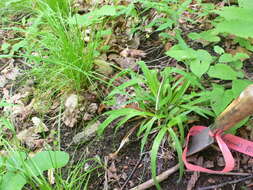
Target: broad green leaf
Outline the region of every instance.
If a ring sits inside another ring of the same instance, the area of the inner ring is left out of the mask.
[[[164,23],[159,25],[159,26],[156,30],[156,31],[160,31],[164,30],[168,28],[171,28],[174,23],[174,21],[172,20],[168,20],[168,21]]]
[[[233,97],[235,98],[239,96],[240,94],[248,85],[253,84],[253,81],[245,80],[234,80],[232,81],[232,85]]]
[[[180,50],[170,50],[166,52],[166,56],[167,55],[177,60],[178,61],[182,61],[186,60],[195,59],[196,57],[194,53],[194,50],[193,50],[189,48],[190,49]]]
[[[251,37],[252,39],[253,35],[253,21],[249,22],[250,21],[238,20],[231,20],[227,21],[224,21],[220,23],[217,24],[216,27],[217,32],[222,33],[226,33],[233,34],[239,37],[246,38]]]
[[[37,153],[34,157],[33,157],[26,160],[22,160],[23,164],[22,166],[23,170],[18,170],[21,172],[15,171],[9,171],[4,175],[0,184],[0,189],[3,190],[21,190],[25,184],[26,184],[28,179],[34,176],[42,175],[44,171],[55,168],[59,168],[65,166],[67,163],[69,159],[69,155],[65,152],[59,151],[45,151]]]
[[[47,170],[49,169],[56,168],[54,169],[60,168],[64,166],[68,163],[69,159],[69,157],[68,153],[61,151],[44,151],[37,153],[35,156],[27,160],[25,163],[26,166],[28,171],[29,171],[29,175],[34,176],[42,175],[42,172]]]
[[[193,60],[195,61],[191,61],[190,64],[190,68],[193,73],[200,78],[202,75],[208,71],[210,63],[204,62],[199,61],[201,60]]]
[[[222,55],[221,55],[219,59],[219,62],[224,63],[230,62],[234,61],[234,59],[232,55],[227,53],[226,53]]]
[[[217,64],[215,65],[210,67],[209,72],[208,70],[208,75],[213,78],[216,78],[224,80],[235,80],[237,78],[238,74],[237,72],[232,69],[229,65],[223,64]]]
[[[244,53],[239,53],[241,52],[237,53],[234,55],[234,59],[235,61],[238,60],[242,60],[250,58],[248,54]]]
[[[25,176],[19,173],[13,172],[7,172],[2,178],[2,180],[0,182],[0,189],[3,190],[21,190],[23,187],[27,182],[27,180]]]
[[[116,10],[115,6],[106,5],[98,9],[96,9],[89,13],[82,15],[77,14],[75,15],[67,21],[71,24],[77,24],[81,26],[88,26],[94,24],[95,24],[102,21],[101,18],[101,17],[108,16],[116,16],[117,13]]]
[[[241,45],[240,46],[244,47],[249,50],[252,51],[253,51],[253,46],[249,40],[243,38],[237,37],[236,39],[235,37],[235,42],[237,42]]]
[[[209,68],[210,64],[212,61],[212,57],[207,51],[203,50],[194,50],[190,48],[186,48],[188,49],[180,50],[170,50],[165,53],[179,61],[186,61],[190,66],[191,71],[197,76],[200,77],[205,73],[206,73]]]
[[[8,171],[13,172],[14,172],[21,169],[24,164],[25,160],[27,156],[25,152],[18,152],[14,151],[16,152],[11,152],[8,159],[7,159],[6,163],[6,167]]]
[[[238,0],[238,3],[240,7],[247,9],[253,9],[253,1],[251,0]]]
[[[253,37],[253,19],[252,21],[253,15],[253,9],[248,9],[239,7],[231,6],[229,7],[225,7],[218,11],[214,11],[224,18],[224,20],[216,24],[216,29],[215,27],[216,32],[221,33],[226,33],[233,34],[240,37],[244,38]]]
[[[215,47],[213,48],[216,53],[221,55],[222,54],[224,53],[224,49],[222,47],[215,45],[217,46],[213,46]]]
[[[220,85],[213,85],[213,89],[210,95],[211,102],[211,106],[216,115],[219,115],[222,111],[226,110],[225,109],[228,105],[233,99],[233,91],[231,90],[227,90],[225,91],[223,87]]]
[[[234,55],[226,53],[222,55],[221,55],[219,59],[219,62],[224,63],[231,62],[235,61],[242,60],[249,58],[249,56],[245,53],[237,53],[233,56]]]
[[[207,51],[203,50],[198,50],[194,53],[196,54],[196,59],[190,62],[190,68],[193,73],[200,78],[203,74],[207,72],[212,61],[212,57]]]
[[[188,34],[188,37],[192,39],[192,40],[196,40],[201,39],[205,40],[209,42],[219,42],[220,40],[220,39],[214,31],[210,30],[209,31],[205,31],[200,33],[193,32]]]
[[[228,7],[226,7],[228,6],[224,7],[220,10],[216,11],[213,11],[217,13],[222,17],[223,17],[228,21],[238,21],[253,22],[252,20],[253,16],[253,11],[251,9],[247,9],[239,7],[232,6]]]
[[[105,5],[99,9],[95,9],[93,12],[92,10],[93,14],[93,15],[98,16],[116,16],[116,7],[114,6],[109,5]]]

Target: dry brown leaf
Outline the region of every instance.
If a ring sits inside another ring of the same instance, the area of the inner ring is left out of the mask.
[[[204,162],[204,167],[207,168],[213,168],[214,166],[214,161],[211,161],[209,160]]]
[[[88,106],[87,111],[88,113],[93,114],[97,112],[98,108],[98,104],[96,103],[92,103]]]
[[[146,54],[143,50],[131,49],[126,48],[125,50],[124,48],[124,50],[120,52],[120,55],[123,57],[129,57],[138,58],[142,58],[146,56]]]
[[[136,63],[137,59],[132,57],[123,57],[117,54],[112,53],[112,55],[111,53],[108,57],[108,59],[113,61],[117,63],[121,68],[125,69],[129,68],[133,69],[137,66]]]
[[[99,73],[104,75],[108,77],[113,73],[113,68],[111,66],[112,64],[104,60],[100,59],[96,59],[95,61],[94,59],[94,63],[96,66],[95,70]]]
[[[31,149],[33,149],[35,146],[35,141],[39,139],[41,137],[33,131],[36,129],[33,127],[28,128],[30,129],[26,129],[18,133],[16,137],[21,141],[21,143],[25,144]]]
[[[49,169],[47,173],[48,175],[48,180],[51,185],[55,184],[54,170],[55,169]]]
[[[2,75],[0,75],[0,88],[2,88],[6,85],[8,81],[7,81],[6,77],[5,77]]]
[[[1,72],[2,76],[9,80],[14,80],[19,76],[21,75],[19,68],[15,66],[14,66],[13,62],[14,64],[14,59],[11,59],[7,62],[8,66],[4,68]]]
[[[18,133],[16,137],[20,140],[21,143],[25,144],[31,149],[42,147],[44,145],[45,141],[44,139],[40,139],[41,135],[40,137],[39,133],[47,132],[48,130],[48,129],[45,124],[41,121],[42,120],[36,117],[33,117],[32,120],[34,124],[34,126],[24,130]]]
[[[102,103],[101,103],[98,108],[98,112],[97,110],[98,114],[101,114],[106,107],[106,105]]]
[[[253,54],[245,48],[241,47],[242,46],[237,46],[236,49],[228,49],[227,52],[233,55],[233,56],[237,54],[238,53],[244,53],[248,55],[249,55]],[[240,60],[242,61],[246,60],[244,59],[246,58],[242,59]]]
[[[66,126],[70,127],[74,127],[74,126],[76,123],[78,119],[79,110],[78,109],[78,96],[74,94],[71,94],[67,99],[65,103],[65,111],[63,113],[63,121]]]
[[[50,130],[46,127],[46,126],[42,121],[40,118],[36,117],[32,117],[32,121],[34,125],[35,129],[34,132],[37,133],[46,132]]]
[[[84,122],[85,121],[88,121],[92,120],[92,119],[94,115],[92,114],[90,114],[86,112],[83,117]]]
[[[118,149],[113,153],[109,154],[109,158],[112,159],[116,159],[117,155],[124,145],[128,142],[129,142],[129,138],[135,130],[139,125],[138,123],[135,127],[131,128],[127,134],[122,140]]]
[[[138,103],[130,103],[132,104],[128,104],[123,107],[125,108],[129,108],[137,110],[142,111],[139,107]]]
[[[115,162],[113,160],[110,166],[107,171],[108,181],[118,180],[117,181],[121,178],[117,175],[117,170],[115,166]]]

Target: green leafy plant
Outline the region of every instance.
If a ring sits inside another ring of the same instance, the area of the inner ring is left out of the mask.
[[[155,70],[148,69],[144,62],[139,62],[144,76],[131,72],[131,79],[123,84],[115,88],[108,96],[108,98],[112,104],[118,104],[113,101],[113,97],[117,94],[125,95],[130,99],[124,104],[135,103],[139,105],[139,109],[127,108],[122,108],[106,112],[104,115],[108,116],[106,120],[100,125],[98,130],[99,134],[102,134],[106,127],[115,120],[117,120],[116,129],[122,126],[131,119],[137,117],[142,118],[140,126],[137,135],[139,136],[143,135],[141,143],[141,150],[142,152],[149,136],[152,132],[157,131],[158,133],[153,142],[151,153],[151,158],[152,176],[156,177],[156,161],[158,149],[161,141],[167,134],[171,146],[175,148],[177,152],[180,165],[180,174],[182,177],[183,167],[181,156],[182,154],[182,146],[184,142],[185,135],[184,132],[185,130],[184,123],[188,120],[191,113],[195,113],[204,117],[213,116],[213,113],[206,108],[201,106],[206,104],[208,98],[204,96],[204,92],[197,93],[192,90],[189,93],[188,88],[199,89],[203,89],[203,88],[198,81],[195,76],[178,69],[169,67],[164,69],[160,74]],[[134,89],[133,95],[126,92],[130,86]],[[175,75],[180,76],[179,80]],[[178,132],[174,131],[178,127]]]
[[[0,119],[0,142],[1,150],[5,150],[6,154],[1,154],[0,159],[0,189],[5,190],[10,189],[17,190],[21,190],[25,185],[30,187],[30,189],[53,190],[73,190],[71,189],[82,190],[87,189],[90,181],[90,177],[96,174],[100,176],[99,169],[103,168],[103,164],[98,156],[88,159],[85,154],[78,154],[78,158],[76,158],[74,153],[70,163],[67,165],[69,161],[69,154],[62,151],[44,151],[31,155],[26,152],[28,152],[20,143],[16,136],[15,128],[7,117],[1,116]],[[0,102],[0,107],[12,106],[13,105],[6,103],[3,99]],[[10,139],[5,135],[7,130],[11,132],[13,137]],[[45,177],[45,171],[51,172],[52,176]],[[50,179],[56,183],[51,182]],[[66,167],[62,169],[65,165]]]
[[[143,0],[138,0],[135,2],[137,2],[141,3],[145,11],[152,10],[150,9],[155,9],[159,15],[160,14],[162,15],[158,18],[154,19],[146,26],[146,28],[150,28],[155,27],[157,32],[158,31],[162,31],[168,29],[177,28],[179,24],[179,19],[182,14],[186,9],[187,11],[188,5],[193,1],[191,0],[186,0],[182,2],[178,1],[169,1],[165,0],[163,1]]]
[[[252,18],[253,14],[253,5],[251,1],[245,0],[240,0],[239,3],[239,7],[235,6],[223,7],[222,9],[215,11],[220,17],[215,24],[215,29],[217,33],[224,33],[233,34],[239,37],[245,38],[252,37],[253,37],[253,30],[252,26],[253,22],[251,18]]]
[[[42,176],[44,171],[51,169],[60,168],[64,166],[68,163],[69,157],[67,153],[60,151],[44,151],[37,154],[34,157],[30,158],[23,152],[18,152],[14,151],[16,152],[11,152],[7,158],[2,158],[0,167],[6,167],[6,173],[2,177],[0,183],[0,188],[4,190],[10,189],[17,190],[21,190],[28,180],[32,180],[32,179],[36,181],[36,176]]]
[[[202,49],[196,50],[189,48],[182,48],[177,45],[174,45],[170,50],[166,52],[167,55],[174,58],[178,61],[183,61],[186,65],[186,66],[190,68],[190,69],[195,75],[199,77],[199,78],[209,70],[210,65],[213,61],[213,57],[206,51]]]

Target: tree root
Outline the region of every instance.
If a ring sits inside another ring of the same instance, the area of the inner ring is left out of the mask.
[[[159,182],[161,182],[168,178],[168,176],[172,174],[178,170],[179,168],[179,164],[178,164],[173,167],[169,169],[157,176],[156,175],[156,180]],[[130,189],[131,190],[144,190],[149,188],[153,186],[154,184],[154,180],[152,179],[149,180],[135,187]]]

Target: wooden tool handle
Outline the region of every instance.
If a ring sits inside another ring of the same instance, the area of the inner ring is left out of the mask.
[[[242,120],[253,113],[253,84],[251,85],[250,85],[241,93],[239,97],[232,102],[220,115],[215,121],[215,128],[218,128],[224,130],[224,131],[229,129]]]

